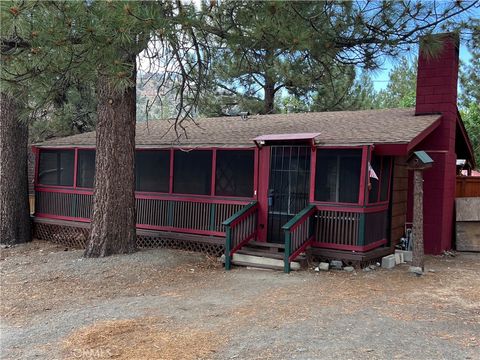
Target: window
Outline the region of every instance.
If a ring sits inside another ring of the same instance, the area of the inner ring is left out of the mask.
[[[135,166],[136,191],[161,192],[169,192],[170,166],[170,150],[143,150],[141,151],[136,151]]]
[[[361,149],[349,150],[321,150],[317,150],[315,185],[315,200],[319,201],[349,203],[357,203],[358,201],[362,155]]]
[[[211,191],[212,163],[212,151],[208,150],[196,150],[185,152],[187,151],[176,150],[174,154],[174,181],[173,190],[175,193],[186,194],[210,195]]]
[[[78,150],[77,171],[77,186],[84,188],[93,188],[94,183],[95,169],[95,150]]]
[[[217,150],[216,160],[215,195],[223,196],[253,197],[254,166],[254,151],[250,150]]]
[[[375,172],[379,180],[372,178],[369,179],[371,186],[369,192],[369,203],[375,203],[381,201],[388,201],[388,194],[391,172],[391,168],[392,158],[385,156],[380,156],[373,154],[371,160],[371,165]]]
[[[45,185],[68,186],[73,186],[74,168],[74,150],[41,150],[40,155],[38,173],[38,183]]]

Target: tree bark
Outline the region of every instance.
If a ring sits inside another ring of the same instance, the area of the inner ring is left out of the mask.
[[[272,114],[274,113],[274,109],[275,83],[272,82],[267,79],[266,83],[264,87],[264,114]]]
[[[414,170],[414,195],[413,218],[413,252],[412,265],[416,267],[420,267],[423,272],[424,268],[424,252],[423,229],[423,175],[422,170]]]
[[[96,141],[96,168],[94,198],[90,238],[84,254],[85,257],[101,257],[116,254],[130,253],[135,251],[136,235],[135,186],[134,168],[135,148],[136,102],[136,91],[134,86],[127,89],[123,92],[118,92],[105,76],[100,76],[97,85],[97,95],[98,99],[97,112]]]
[[[18,104],[16,100],[10,96],[2,92],[0,99],[0,244],[14,244],[26,242],[31,240],[31,233],[28,194],[28,169],[27,165],[28,149],[28,125],[18,119]]]

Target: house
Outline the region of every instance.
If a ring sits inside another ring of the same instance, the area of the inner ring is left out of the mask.
[[[138,246],[169,246],[226,254],[226,268],[230,266],[232,255],[249,247],[260,254],[272,253],[283,259],[287,272],[291,262],[308,247],[314,256],[355,261],[368,261],[392,252],[412,218],[412,179],[406,167],[406,159],[413,151],[424,150],[434,159],[434,166],[424,173],[424,237],[426,253],[437,254],[452,247],[456,168],[456,158],[464,159],[470,168],[475,166],[472,148],[457,108],[458,36],[442,34],[443,47],[438,56],[428,59],[419,55],[416,108],[249,116],[199,119],[198,126],[191,124],[187,129],[187,136],[176,137],[168,120],[137,124],[136,147],[136,193]],[[91,214],[95,167],[95,132],[51,140],[34,146],[37,161],[35,178],[36,210],[34,218],[36,237],[84,247]]]

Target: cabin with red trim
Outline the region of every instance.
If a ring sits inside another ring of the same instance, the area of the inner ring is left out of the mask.
[[[232,263],[245,264],[251,256],[270,258],[274,267],[280,263],[287,272],[298,256],[306,251],[317,257],[356,262],[369,261],[391,253],[412,220],[413,182],[405,161],[413,151],[425,150],[435,162],[424,174],[424,237],[426,254],[438,254],[452,247],[456,172],[456,159],[465,159],[468,167],[475,167],[472,147],[457,109],[458,36],[442,34],[443,48],[437,56],[428,58],[419,53],[416,108],[291,114],[257,115],[198,119],[197,124],[189,123],[185,133],[176,134],[168,120],[138,123],[136,131],[136,166],[137,243],[139,247],[168,246],[225,255],[225,265],[228,270]],[[95,132],[46,141],[33,147],[36,158],[35,177],[35,234],[37,238],[60,242],[72,246],[85,246],[92,209],[95,167]]]

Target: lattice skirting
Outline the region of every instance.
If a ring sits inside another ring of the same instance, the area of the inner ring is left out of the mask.
[[[209,254],[209,255],[220,256],[224,253],[224,244],[207,243],[181,239],[174,239],[166,237],[160,236],[141,235],[137,235],[137,248],[168,248],[199,252]]]
[[[215,256],[221,256],[224,252],[224,245],[216,243],[208,242],[195,241],[184,239],[174,239],[167,236],[137,234],[137,239],[136,243],[138,248],[168,248],[199,252]],[[72,226],[50,224],[44,223],[34,223],[34,236],[38,239],[49,241],[69,247],[73,248],[84,249],[88,240],[89,232],[88,228]]]
[[[82,249],[86,247],[87,240],[89,235],[89,229],[85,228],[70,226],[59,225],[42,223],[34,223],[34,237],[38,239],[49,241],[69,247]]]

